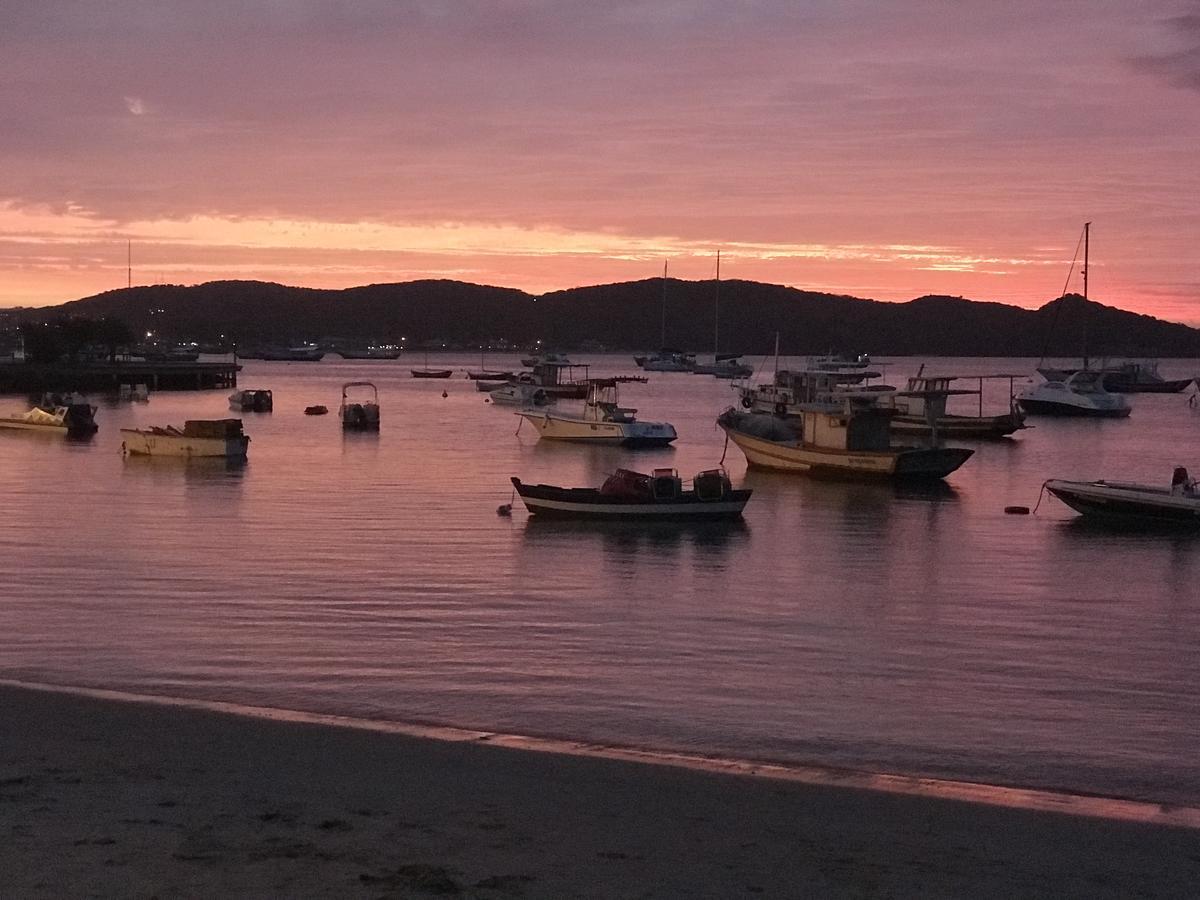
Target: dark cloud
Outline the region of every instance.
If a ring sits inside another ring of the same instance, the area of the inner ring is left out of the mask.
[[[1159,75],[1175,86],[1200,90],[1200,3],[1194,5],[1195,11],[1182,15],[1173,16],[1164,21],[1164,29],[1172,38],[1172,42],[1180,46],[1170,51],[1136,57],[1135,65],[1142,69]]]

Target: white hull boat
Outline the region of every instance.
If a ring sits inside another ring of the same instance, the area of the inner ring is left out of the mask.
[[[504,405],[527,407],[540,407],[555,403],[555,398],[544,390],[540,385],[521,383],[509,383],[487,392],[493,403]]]
[[[516,413],[532,424],[541,438],[573,442],[612,444],[630,446],[666,446],[677,438],[676,429],[668,423],[639,421],[635,418],[636,410],[619,406],[617,398],[617,385],[613,379],[591,381],[583,412],[576,414],[546,410],[524,410]]]
[[[1032,386],[1020,394],[1016,401],[1026,414],[1063,417],[1122,418],[1130,415],[1132,408],[1125,396],[1107,391],[1104,386],[1104,373],[1092,370],[1078,370],[1063,380],[1051,380]]]
[[[344,383],[342,393],[342,400],[338,411],[344,430],[378,431],[380,427],[380,411],[377,388],[373,383],[364,381]],[[351,389],[360,388],[364,390],[354,392],[354,397],[351,396]],[[368,400],[367,390],[370,392]]]
[[[85,402],[72,402],[65,405],[38,405],[22,414],[0,417],[0,428],[76,436],[93,435],[98,430],[94,418],[96,409]]]
[[[233,392],[229,397],[229,405],[231,410],[245,412],[269,412],[273,410],[273,396],[271,390],[261,389],[246,389]]]
[[[133,455],[167,457],[245,459],[250,438],[242,433],[242,422],[238,419],[214,420],[188,420],[182,430],[172,426],[143,429],[121,429],[123,452]]]

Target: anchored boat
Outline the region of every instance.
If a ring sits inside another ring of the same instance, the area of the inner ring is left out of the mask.
[[[377,431],[380,426],[380,412],[377,388],[373,383],[364,381],[344,383],[342,391],[342,397],[339,413],[344,430]],[[353,400],[350,391],[359,387],[363,391],[355,391]]]
[[[221,420],[186,420],[183,430],[172,426],[143,429],[121,429],[123,451],[131,455],[165,456],[171,457],[245,459],[250,438],[243,433],[241,419],[225,419]]]
[[[270,412],[273,408],[273,396],[271,390],[261,389],[247,389],[233,392],[229,397],[229,404],[231,409],[244,412]]]
[[[724,469],[708,470],[695,475],[689,488],[673,468],[657,468],[649,475],[619,468],[598,488],[566,488],[541,484],[528,485],[513,477],[512,484],[531,514],[545,517],[618,520],[706,520],[739,518],[752,493],[750,489],[733,489]]]
[[[1028,414],[1064,417],[1115,418],[1128,417],[1133,409],[1124,395],[1109,392],[1104,386],[1104,373],[1095,370],[1079,369],[1061,380],[1048,380],[1024,390],[1017,399],[1020,408]]]
[[[33,431],[53,434],[57,433],[74,437],[94,434],[99,429],[94,418],[97,408],[89,404],[80,395],[72,394],[64,397],[49,395],[42,398],[42,402],[21,414],[0,417],[0,428]]]
[[[1118,524],[1143,524],[1195,528],[1200,528],[1200,495],[1195,482],[1188,479],[1185,470],[1177,470],[1176,484],[1169,488],[1129,483],[1101,481],[1085,482],[1051,479],[1044,484],[1047,491],[1070,507],[1086,517]]]
[[[973,453],[972,449],[949,447],[923,447],[892,444],[890,420],[895,411],[878,406],[876,396],[846,393],[833,401],[808,404],[799,418],[784,418],[762,413],[744,412],[731,408],[722,413],[716,422],[743,452],[750,466],[789,472],[861,478],[942,478],[959,468]]]
[[[615,444],[630,446],[664,446],[675,440],[677,435],[674,427],[669,423],[637,421],[636,409],[619,406],[617,379],[592,379],[582,413],[575,414],[546,410],[523,410],[515,413],[532,423],[541,438],[577,442]]]

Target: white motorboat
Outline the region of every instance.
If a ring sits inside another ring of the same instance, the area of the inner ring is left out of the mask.
[[[692,353],[664,349],[653,355],[641,358],[643,360],[639,364],[643,370],[651,372],[692,372],[696,364],[696,355]]]
[[[541,407],[554,403],[556,398],[545,390],[542,385],[533,380],[523,380],[519,377],[487,392],[493,403],[504,405],[512,405],[526,407]]]
[[[342,397],[339,413],[343,428],[347,430],[378,431],[380,426],[380,412],[377,388],[373,383],[365,381],[345,382],[342,391]],[[351,389],[363,389],[354,391],[352,398]]]
[[[134,455],[161,456],[171,457],[245,459],[250,438],[243,433],[241,419],[226,419],[222,420],[186,420],[183,430],[172,426],[143,429],[121,429],[123,452]]]
[[[1200,528],[1200,493],[1195,482],[1186,478],[1186,470],[1178,469],[1174,486],[1165,487],[1128,483],[1102,481],[1084,482],[1053,479],[1045,483],[1046,490],[1070,507],[1086,517],[1114,523],[1141,524]],[[1183,472],[1183,479],[1178,478],[1178,472]]]
[[[1032,415],[1067,417],[1121,418],[1131,415],[1132,407],[1124,395],[1109,392],[1104,386],[1104,373],[1096,370],[1080,369],[1061,380],[1046,380],[1027,389],[1018,396],[1017,401],[1023,411]]]
[[[541,438],[575,442],[614,444],[629,446],[665,446],[677,438],[676,429],[670,423],[638,421],[635,416],[637,410],[619,406],[616,379],[597,379],[590,382],[587,396],[582,413],[575,414],[546,410],[523,410],[515,413],[532,424]]]
[[[273,396],[271,390],[261,389],[246,389],[233,392],[229,397],[229,405],[232,410],[246,412],[270,412],[273,408]]]
[[[0,416],[0,428],[32,431],[73,436],[92,435],[99,429],[94,419],[96,408],[77,395],[62,397],[47,395],[42,402],[23,413],[7,416]]]

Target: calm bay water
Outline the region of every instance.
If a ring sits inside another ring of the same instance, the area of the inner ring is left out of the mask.
[[[274,389],[275,413],[242,415],[252,442],[245,467],[122,458],[118,428],[229,416],[225,392],[158,393],[145,405],[100,404],[100,433],[88,444],[0,431],[0,552],[0,677],[754,758],[817,763],[1200,804],[1200,536],[1116,533],[1084,527],[1052,497],[1031,517],[1005,516],[1005,504],[1035,504],[1042,481],[1051,477],[1168,481],[1175,464],[1200,472],[1200,416],[1182,395],[1137,397],[1129,421],[1040,421],[1011,441],[971,444],[978,452],[940,491],[833,482],[747,471],[739,450],[728,447],[729,474],[755,490],[743,524],[705,527],[547,524],[530,520],[518,502],[510,519],[495,510],[510,499],[509,476],[560,484],[597,484],[615,467],[675,466],[685,477],[719,462],[726,447],[712,420],[735,399],[727,383],[700,376],[656,374],[621,395],[643,418],[671,420],[681,437],[672,450],[637,451],[542,444],[507,408],[488,405],[461,374],[476,358],[448,356],[429,361],[460,370],[450,382],[411,380],[407,362],[246,363],[240,386]],[[383,426],[379,435],[343,435],[335,414],[342,382],[366,378],[380,386]],[[1033,372],[1032,360],[941,360],[926,372]],[[593,375],[636,371],[629,357],[592,357]],[[914,371],[918,361],[898,360],[886,369],[892,384]],[[1163,363],[1169,378],[1195,374],[1200,363]],[[305,417],[301,410],[314,402],[330,406],[329,417]],[[1003,406],[1006,383],[993,385],[990,406]]]

